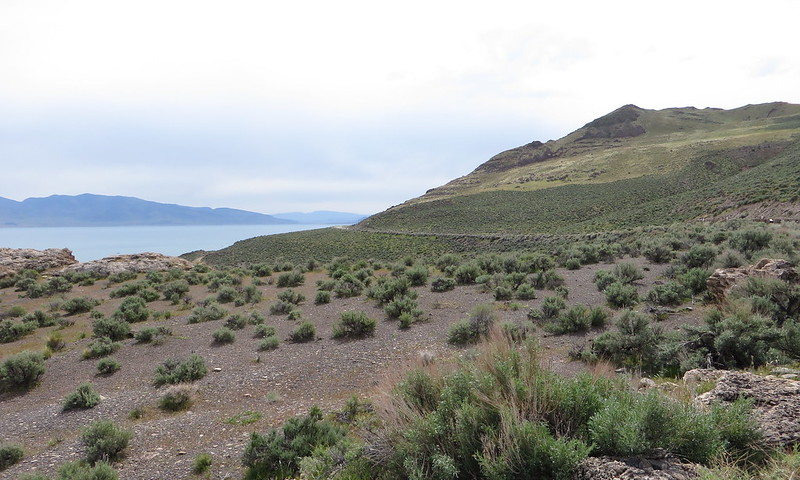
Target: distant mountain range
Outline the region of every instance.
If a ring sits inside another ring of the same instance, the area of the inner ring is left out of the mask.
[[[357,214],[325,211],[308,213],[290,213],[269,215],[237,209],[225,208],[192,207],[148,201],[133,197],[83,194],[78,196],[54,195],[43,198],[29,198],[21,202],[0,197],[0,227],[72,227],[97,226],[164,225],[247,225],[277,224],[350,224],[358,222],[366,216]]]

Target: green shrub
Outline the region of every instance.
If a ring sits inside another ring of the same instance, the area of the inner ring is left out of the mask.
[[[295,304],[283,301],[278,301],[270,305],[269,310],[270,314],[277,315],[288,314],[295,310]]]
[[[192,324],[222,319],[227,312],[214,301],[210,301],[204,305],[200,305],[194,308],[192,312],[187,319],[187,323]]]
[[[410,282],[406,277],[390,278],[383,277],[378,280],[377,284],[370,288],[367,294],[368,297],[377,300],[379,304],[384,305],[396,298],[406,296],[415,296],[415,292],[410,291]]]
[[[620,282],[624,284],[631,284],[636,281],[645,278],[642,272],[635,264],[629,263],[620,263],[615,266],[613,272],[614,277]]]
[[[605,326],[608,317],[608,313],[603,307],[598,306],[591,309],[589,313],[589,321],[591,326],[596,328]]]
[[[500,285],[502,286],[497,286],[494,290],[494,299],[497,301],[504,301],[511,300],[514,295],[514,290],[509,287]]]
[[[279,275],[277,281],[277,286],[280,288],[293,287],[297,287],[303,285],[305,278],[303,274],[297,271],[290,272],[286,272]]]
[[[316,407],[312,407],[307,415],[289,419],[279,430],[273,429],[263,435],[255,432],[251,434],[250,440],[246,446],[242,458],[243,465],[248,468],[248,478],[270,478],[283,479],[295,476],[298,471],[298,460],[311,455],[315,450],[330,447],[341,441],[345,436],[345,430],[330,422],[323,419],[321,411]]]
[[[247,325],[247,321],[242,315],[238,314],[234,314],[227,318],[224,326],[232,330],[239,330],[243,329]]]
[[[300,293],[295,291],[290,288],[278,294],[278,300],[284,302],[289,303],[295,305],[299,305],[305,301],[306,299],[304,295]]]
[[[708,268],[713,262],[717,252],[715,248],[707,245],[694,245],[691,249],[680,256],[680,262],[689,268]]]
[[[415,318],[421,316],[423,312],[419,308],[415,299],[410,296],[404,295],[396,297],[387,303],[384,308],[384,311],[389,318],[399,318],[401,315],[406,314],[410,315]]]
[[[5,443],[0,446],[0,472],[17,463],[24,457],[24,451],[22,446],[16,443]]]
[[[341,313],[339,322],[333,328],[333,338],[340,338],[346,337],[350,338],[359,338],[373,334],[376,326],[376,320],[369,318],[365,312],[361,311],[346,311]]]
[[[145,343],[154,342],[158,340],[172,335],[172,331],[166,327],[161,326],[159,327],[147,327],[140,330],[134,335],[135,340],[140,343]]]
[[[488,334],[492,326],[496,320],[496,315],[492,306],[488,304],[482,304],[476,306],[470,313],[468,319],[456,322],[450,326],[448,333],[448,342],[455,344],[475,343],[479,338]]]
[[[644,246],[641,253],[652,263],[659,264],[668,263],[674,256],[673,247],[666,242],[660,242],[656,243],[651,243]]]
[[[153,302],[160,299],[161,295],[155,289],[147,288],[140,291],[137,296],[143,299],[146,303]]]
[[[224,286],[218,290],[216,300],[221,304],[233,302],[238,297],[236,289],[230,286]]]
[[[420,265],[418,266],[410,267],[405,270],[405,276],[409,279],[411,286],[423,286],[427,284],[428,277],[429,273],[427,267]]]
[[[193,403],[194,388],[188,385],[181,384],[171,386],[164,392],[159,401],[159,408],[166,411],[175,412],[186,410],[190,408]]]
[[[90,383],[83,383],[73,392],[66,397],[62,407],[62,412],[64,412],[76,409],[87,409],[92,408],[100,403],[100,397],[93,387]]]
[[[522,300],[531,300],[536,298],[536,293],[535,289],[531,284],[527,283],[522,283],[517,289],[515,294],[517,299]]]
[[[250,267],[251,273],[252,271],[253,276],[260,277],[267,277],[273,275],[273,270],[269,265],[265,264],[258,264]]]
[[[588,330],[591,326],[591,311],[589,307],[582,305],[575,305],[559,316],[556,321],[546,324],[545,329],[552,333],[558,334],[573,333]]]
[[[197,455],[194,460],[192,469],[192,473],[196,475],[200,475],[208,471],[212,464],[212,458],[210,454],[204,452]],[[270,273],[262,276],[266,276],[271,275],[271,269]]]
[[[131,331],[130,324],[123,320],[115,318],[110,318],[102,317],[93,321],[92,327],[93,333],[95,337],[107,337],[115,341],[124,339],[128,337]]]
[[[707,285],[707,281],[710,275],[708,270],[701,268],[692,268],[679,275],[678,279],[681,284],[688,289],[692,294],[696,295],[706,291]]]
[[[28,351],[23,352],[6,358],[0,366],[0,390],[22,390],[34,387],[45,371],[44,358],[41,353]]]
[[[109,375],[114,373],[121,368],[121,364],[117,361],[113,359],[109,358],[104,358],[99,361],[96,368],[100,374]]]
[[[190,290],[189,280],[177,280],[164,284],[161,289],[161,293],[165,300],[169,300],[174,305],[178,304],[186,295]]]
[[[100,304],[100,302],[85,296],[70,299],[61,304],[61,308],[69,315],[75,315],[81,313],[89,312],[91,309]]]
[[[618,316],[615,322],[616,330],[603,333],[594,340],[592,347],[592,352],[599,357],[607,358],[616,364],[640,369],[646,372],[658,372],[662,367],[659,357],[659,346],[664,340],[664,335],[660,329],[651,327],[649,317],[642,313],[624,309]]]
[[[436,292],[444,292],[449,291],[454,289],[456,285],[456,280],[452,278],[446,277],[435,277],[431,283],[431,291]]]
[[[533,273],[529,280],[532,286],[537,289],[553,289],[564,284],[564,279],[553,270],[541,270]]]
[[[0,343],[9,343],[17,340],[33,332],[37,328],[38,324],[34,322],[15,322],[11,320],[0,321]]]
[[[267,335],[259,344],[258,349],[262,351],[268,351],[273,350],[279,347],[280,343],[279,338],[275,335]]]
[[[57,320],[55,316],[46,314],[46,313],[40,310],[35,310],[34,312],[27,314],[22,317],[22,323],[33,323],[40,328],[48,327],[53,326],[57,324]]]
[[[549,319],[556,318],[565,307],[566,309],[566,304],[563,298],[556,296],[548,296],[543,299],[540,308],[542,314],[545,319]]]
[[[639,299],[637,291],[635,287],[631,285],[626,285],[615,281],[606,287],[605,292],[607,303],[614,308],[625,308],[630,307],[638,303]]]
[[[115,426],[111,421],[101,420],[92,424],[82,431],[80,439],[85,449],[86,459],[91,465],[95,465],[98,461],[109,462],[114,461],[122,457],[125,449],[133,435],[132,432]]]
[[[254,336],[257,338],[262,338],[276,335],[276,330],[274,326],[270,326],[261,324],[256,326]]]
[[[59,351],[65,348],[66,345],[60,333],[56,331],[51,333],[48,337],[46,343],[46,347],[52,351],[55,352]]]
[[[203,378],[207,373],[207,369],[204,359],[196,354],[191,354],[189,358],[185,361],[181,361],[174,359],[169,359],[157,367],[154,382],[156,386],[168,384],[189,383]]]
[[[569,257],[564,263],[564,267],[569,270],[577,270],[581,268],[581,263],[580,259],[573,257]]]
[[[87,464],[81,461],[73,461],[63,464],[58,468],[56,480],[118,480],[118,475],[114,469],[107,463],[99,461],[92,465]],[[50,480],[46,477],[32,477],[24,480]]]
[[[140,297],[136,296],[126,298],[115,311],[112,316],[117,319],[123,320],[130,323],[142,322],[147,320],[150,316],[150,312],[147,307],[145,300]]]
[[[120,344],[111,340],[109,337],[97,337],[82,351],[81,358],[85,360],[88,359],[100,358],[109,355],[119,349]]]
[[[337,297],[344,298],[356,297],[362,294],[364,287],[364,283],[352,274],[346,273],[337,280],[333,290]]]
[[[330,291],[322,290],[318,290],[315,296],[314,303],[317,305],[326,304],[331,302],[331,295]]]
[[[289,313],[287,317],[288,320],[292,321],[296,321],[301,319],[302,317],[302,311],[299,309],[292,309]]]
[[[746,230],[733,233],[728,241],[731,247],[738,250],[750,258],[753,253],[768,247],[772,239],[772,235],[770,232],[763,230]]]
[[[111,291],[109,295],[112,298],[117,298],[135,295],[143,289],[147,287],[147,283],[143,282],[137,282],[135,283],[129,283],[122,286],[116,289]]]
[[[461,264],[455,271],[454,274],[455,281],[460,285],[474,284],[478,276],[484,273],[478,265],[474,263]]]
[[[223,327],[216,330],[211,334],[213,338],[215,343],[220,344],[227,344],[235,342],[235,333],[230,329],[226,327]]]
[[[316,328],[311,322],[306,321],[301,323],[298,327],[289,334],[289,340],[293,342],[298,343],[307,342],[315,339],[316,335]]]
[[[117,283],[123,283],[123,282],[135,279],[138,275],[134,272],[128,271],[119,272],[111,275],[107,278],[110,284]]]
[[[262,293],[257,289],[255,285],[249,285],[244,287],[242,291],[242,299],[245,303],[249,304],[254,305],[262,301],[263,297]]]
[[[663,306],[675,306],[680,305],[689,293],[686,288],[680,284],[673,282],[668,282],[663,284],[654,286],[647,294],[645,297],[645,301],[651,304]]]

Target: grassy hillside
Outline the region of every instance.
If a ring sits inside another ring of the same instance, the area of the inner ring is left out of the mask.
[[[666,223],[704,216],[718,215],[742,205],[766,201],[797,202],[800,188],[798,142],[800,138],[800,106],[782,103],[771,103],[730,110],[685,108],[654,111],[628,105],[592,122],[561,139],[544,143],[536,142],[498,154],[470,174],[366,220],[359,225],[363,228],[383,231],[515,233],[546,232],[581,232]]]

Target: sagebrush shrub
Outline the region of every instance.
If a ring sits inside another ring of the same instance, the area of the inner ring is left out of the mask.
[[[270,336],[276,335],[276,331],[275,327],[263,324],[260,324],[255,327],[254,336],[257,338],[262,338]]]
[[[279,347],[280,341],[278,337],[274,335],[267,335],[259,344],[258,349],[262,351],[268,351],[273,350]]]
[[[205,364],[205,360],[200,356],[196,354],[191,354],[187,360],[181,361],[174,359],[169,359],[157,367],[154,382],[156,386],[167,384],[189,383],[203,378],[207,373],[207,368]]]
[[[634,286],[630,285],[626,285],[615,281],[606,287],[605,292],[607,303],[614,308],[624,308],[631,307],[639,302],[638,292]]]
[[[223,327],[216,330],[211,334],[213,338],[215,343],[222,344],[227,344],[235,342],[235,333],[231,329],[226,327]]]
[[[192,312],[187,319],[187,323],[192,324],[210,321],[218,320],[224,317],[227,312],[219,304],[214,301],[211,301],[204,305],[200,305],[194,308]]]
[[[121,368],[121,364],[117,361],[113,359],[109,358],[102,358],[98,363],[96,368],[100,374],[109,375],[114,373]]]
[[[5,443],[0,446],[0,472],[17,463],[24,457],[24,451],[22,446],[16,443]]]
[[[72,461],[61,465],[57,470],[57,475],[56,480],[118,480],[118,474],[109,464],[103,461],[98,461],[93,465],[87,464],[81,461]],[[25,478],[22,480],[49,480],[49,477],[39,476]]]
[[[305,321],[300,324],[296,329],[289,333],[289,337],[290,341],[294,342],[299,343],[310,341],[315,339],[316,333],[316,328],[311,322]]]
[[[431,291],[436,292],[444,292],[449,291],[454,289],[456,285],[456,280],[452,278],[448,277],[435,277],[431,283]]]
[[[277,286],[280,288],[293,287],[297,287],[303,285],[305,278],[303,274],[297,271],[290,272],[286,272],[279,275],[277,281]]]
[[[326,304],[331,302],[331,292],[324,290],[317,290],[314,301],[316,305]]]
[[[376,320],[368,317],[366,313],[362,311],[346,311],[341,313],[339,322],[333,328],[333,338],[340,338],[347,337],[352,338],[359,338],[373,334],[376,326]]]
[[[119,319],[131,323],[141,322],[145,321],[149,318],[150,314],[144,299],[135,295],[134,297],[127,297],[113,314],[113,318]]]
[[[193,398],[195,390],[192,386],[184,384],[170,386],[164,393],[159,400],[159,408],[166,411],[175,412],[189,409],[193,403]]]
[[[81,358],[85,360],[89,359],[100,358],[111,354],[120,348],[120,344],[111,340],[109,337],[97,337],[81,352]]]
[[[61,308],[69,315],[76,315],[76,314],[88,312],[100,303],[98,300],[94,300],[88,297],[84,296],[70,299],[61,304]]]
[[[331,447],[345,438],[345,430],[335,424],[323,419],[322,413],[318,407],[312,407],[306,416],[290,418],[280,429],[273,429],[264,434],[253,432],[242,456],[242,464],[249,469],[248,478],[285,478],[295,476],[298,470],[298,459],[312,455],[313,450]]]
[[[0,343],[8,343],[13,342],[33,332],[38,327],[38,323],[34,322],[15,322],[11,320],[2,320],[0,323]]]
[[[36,385],[39,379],[45,372],[45,364],[43,355],[41,353],[29,351],[24,351],[20,353],[6,358],[0,366],[0,390],[16,390],[29,389]]]
[[[194,460],[192,469],[192,473],[196,475],[200,475],[204,473],[209,469],[212,464],[212,458],[210,454],[206,453],[199,453]],[[271,269],[269,275],[261,275],[266,276],[271,275]]]
[[[645,296],[645,301],[651,304],[663,306],[676,306],[681,304],[685,298],[689,296],[688,290],[681,284],[674,282],[667,282],[663,284],[654,286]]]
[[[82,431],[80,439],[85,449],[86,459],[92,466],[99,462],[112,462],[122,457],[125,449],[133,435],[131,431],[118,427],[108,420],[101,420],[92,424]]]
[[[563,298],[556,296],[550,296],[544,298],[540,307],[540,309],[544,318],[549,319],[556,318],[565,307],[566,309],[566,304]]]
[[[83,383],[73,392],[66,397],[62,405],[62,412],[64,412],[76,409],[87,409],[92,408],[100,403],[100,397],[93,387],[90,383]]]
[[[92,330],[95,337],[107,337],[115,341],[121,340],[127,338],[131,332],[130,324],[122,319],[102,317],[93,321]]]

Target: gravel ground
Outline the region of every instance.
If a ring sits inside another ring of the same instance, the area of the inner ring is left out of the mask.
[[[259,352],[253,325],[237,332],[234,344],[214,346],[211,335],[225,320],[190,325],[185,322],[190,310],[181,310],[162,300],[149,304],[151,309],[171,311],[171,319],[134,324],[134,330],[151,325],[170,326],[174,335],[158,347],[129,340],[112,356],[122,364],[122,369],[110,376],[97,375],[96,360],[80,360],[80,354],[91,339],[79,339],[79,332],[91,332],[91,320],[85,314],[76,318],[76,325],[64,332],[67,349],[52,356],[39,386],[24,394],[0,396],[0,442],[11,441],[22,443],[27,453],[23,461],[0,474],[0,478],[15,478],[34,471],[52,475],[62,463],[81,458],[80,430],[94,421],[106,418],[135,432],[124,459],[114,465],[123,480],[192,478],[191,467],[196,455],[205,451],[213,456],[212,478],[239,478],[243,475],[240,458],[251,431],[262,432],[318,404],[324,411],[340,410],[345,400],[354,394],[366,399],[377,394],[381,383],[414,362],[423,350],[447,359],[464,351],[446,344],[448,325],[465,317],[475,305],[494,302],[491,294],[481,293],[476,286],[459,287],[447,293],[432,293],[428,287],[416,288],[425,320],[403,331],[367,298],[334,299],[330,304],[314,306],[315,282],[324,275],[310,272],[300,290],[309,300],[300,306],[304,318],[317,326],[317,340],[305,343],[282,342],[275,351]],[[210,373],[195,383],[197,391],[192,409],[177,413],[164,413],[156,407],[164,389],[152,385],[155,367],[168,358],[185,358],[193,352],[204,357]],[[541,337],[545,364],[566,376],[585,370],[585,364],[569,360],[568,352],[600,332],[550,337],[537,328],[536,334]],[[559,270],[569,289],[568,304],[602,305],[605,300],[592,281],[595,270],[614,268],[606,263],[571,271]],[[379,322],[373,337],[343,341],[332,338],[332,327],[344,310],[363,310]],[[259,305],[233,308],[231,303],[224,306],[232,312],[258,311],[267,317],[266,324],[275,326],[283,340],[297,324],[283,316],[270,316],[267,309],[281,289],[266,284],[259,287],[265,298]],[[104,399],[93,409],[61,413],[62,400],[82,382],[91,382]],[[123,299],[109,299],[107,280],[92,287],[75,287],[68,297],[88,295],[104,299],[98,310],[110,314]],[[499,320],[523,322],[529,309],[553,292],[539,291],[537,300],[519,301],[521,309],[497,302]],[[26,348],[40,349],[52,329],[39,329],[33,336],[0,347],[1,358]],[[643,259],[628,259],[646,269],[646,278],[637,283],[641,295],[659,281],[665,267],[646,264]],[[0,290],[0,304],[4,309],[19,303],[32,311],[36,306],[10,289]],[[260,421],[241,427],[225,421],[247,410],[261,413]],[[698,320],[701,308],[687,314],[675,315],[663,323],[669,327]],[[203,285],[191,290],[192,299],[201,299],[211,295]],[[132,421],[128,415],[135,409],[143,409],[144,417]]]

